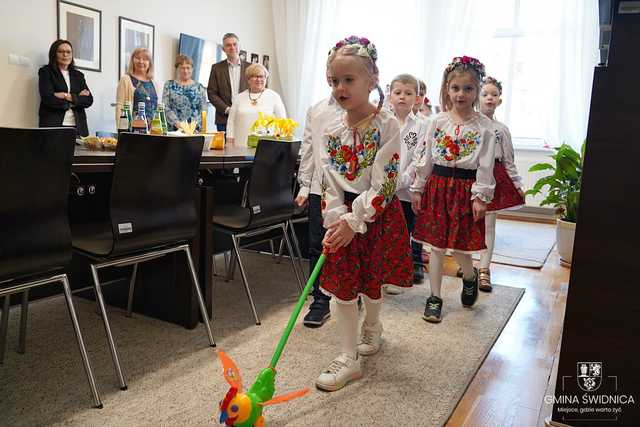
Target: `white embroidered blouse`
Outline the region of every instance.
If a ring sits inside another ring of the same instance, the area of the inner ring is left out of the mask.
[[[320,179],[323,162],[327,159],[328,155],[323,136],[328,123],[333,118],[341,115],[343,111],[332,96],[330,96],[309,108],[306,117],[301,148],[301,160],[298,172],[297,179],[300,186],[298,196],[308,197],[309,193],[317,195],[321,195]]]
[[[515,158],[511,135],[508,127],[504,124],[496,120],[492,120],[496,129],[495,131],[496,135],[495,159],[502,162],[509,176],[513,182],[516,188],[523,188],[523,183],[522,178],[519,174],[515,162]]]
[[[409,188],[415,177],[415,164],[423,153],[426,136],[429,122],[418,117],[411,111],[406,119],[405,123],[400,132],[401,150],[400,154],[399,179],[397,183],[396,194],[400,200],[410,202],[411,200]]]
[[[324,226],[326,227],[343,218],[355,232],[366,234],[367,228],[366,223],[375,221],[376,215],[382,212],[395,195],[401,147],[399,125],[394,116],[385,110],[381,110],[368,123],[356,129],[348,127],[345,123],[345,113],[333,118],[329,124],[323,138],[328,154],[323,166],[321,203]],[[348,212],[347,207],[344,202],[344,191],[359,194],[352,203],[352,212]]]
[[[427,177],[432,173],[433,165],[464,169],[476,170],[476,180],[471,189],[472,199],[479,198],[488,204],[492,199],[495,186],[493,171],[495,155],[495,127],[491,120],[478,112],[469,120],[463,123],[456,123],[449,112],[444,112],[437,115],[429,126],[424,154],[416,163],[416,176],[410,187],[411,192],[423,192]]]

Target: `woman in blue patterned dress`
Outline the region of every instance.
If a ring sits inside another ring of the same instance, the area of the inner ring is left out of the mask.
[[[205,88],[199,83],[192,79],[193,65],[191,58],[184,55],[178,55],[175,62],[176,74],[176,79],[167,81],[164,86],[163,91],[162,100],[165,106],[166,116],[168,124],[172,129],[177,129],[179,121],[194,121],[198,122],[197,129],[201,129],[202,125],[201,121],[202,119],[201,111],[206,111],[208,102]]]

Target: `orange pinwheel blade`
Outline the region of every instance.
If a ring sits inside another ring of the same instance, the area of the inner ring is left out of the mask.
[[[223,370],[223,375],[225,379],[231,387],[237,388],[238,392],[242,392],[242,379],[238,368],[233,360],[222,351],[218,351],[218,356],[221,362]]]
[[[299,390],[276,397],[272,399],[258,404],[259,405],[264,407],[265,406],[283,403],[297,398],[302,397],[309,392],[309,388]]]

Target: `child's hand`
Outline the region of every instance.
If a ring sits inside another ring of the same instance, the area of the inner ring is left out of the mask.
[[[421,193],[416,192],[412,192],[410,193],[411,197],[411,204],[413,212],[417,215],[420,212],[421,208],[422,197]]]
[[[307,197],[301,196],[299,196],[295,198],[294,201],[297,205],[297,206],[301,207],[306,206],[307,202]]]
[[[328,226],[322,243],[329,251],[329,253],[334,253],[342,247],[349,245],[355,236],[355,233],[344,219],[340,219],[340,220]]]
[[[487,204],[483,201],[478,198],[477,198],[473,200],[472,208],[474,221],[476,222],[484,218],[486,213],[487,208]]]

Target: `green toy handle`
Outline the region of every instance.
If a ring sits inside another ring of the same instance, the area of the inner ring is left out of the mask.
[[[291,315],[283,334],[278,343],[269,367],[275,369],[277,363],[281,355],[302,308],[313,286],[313,284],[317,278],[326,259],[325,253],[322,253],[317,262],[305,286]]]

